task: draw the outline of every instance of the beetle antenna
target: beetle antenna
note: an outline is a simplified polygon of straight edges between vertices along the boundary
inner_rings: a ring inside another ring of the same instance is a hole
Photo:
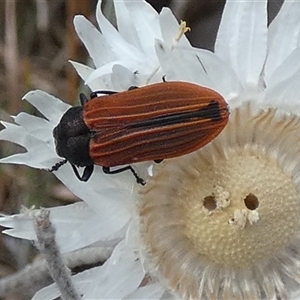
[[[62,166],[67,163],[67,159],[66,159],[64,160],[63,160],[59,162],[54,165],[49,169],[47,170],[50,172],[56,171]]]

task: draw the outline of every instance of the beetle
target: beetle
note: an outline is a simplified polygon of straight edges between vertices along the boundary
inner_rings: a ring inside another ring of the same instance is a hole
[[[159,162],[165,159],[181,156],[199,149],[214,139],[222,130],[228,122],[229,114],[228,106],[223,97],[214,90],[191,83],[174,81],[152,84],[141,88],[133,87],[124,92],[104,91],[93,92],[89,101],[84,95],[80,93],[81,106],[70,108],[62,117],[59,123],[53,130],[57,154],[65,159],[52,167],[49,171],[57,171],[66,161],[70,163],[78,180],[87,181],[93,173],[94,165],[101,165],[104,173],[114,174],[130,170],[139,184],[146,184],[136,173],[131,164],[136,162],[151,161]],[[79,176],[78,167],[84,167],[83,175]],[[123,166],[115,170],[110,167]]]

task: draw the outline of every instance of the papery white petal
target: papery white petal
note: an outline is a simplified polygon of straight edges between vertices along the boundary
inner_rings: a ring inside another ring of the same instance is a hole
[[[74,176],[72,168],[68,165],[64,165],[54,174],[77,195],[83,199],[85,199],[89,206],[94,208],[94,213],[87,218],[84,218],[84,222],[76,227],[72,225],[66,232],[58,230],[57,239],[61,245],[62,251],[72,251],[84,247],[100,240],[106,240],[110,238],[115,238],[114,234],[123,229],[129,221],[131,217],[130,206],[128,206],[128,202],[131,197],[131,192],[128,188],[134,184],[134,179],[129,175],[120,185],[117,176],[104,175],[100,167],[96,169],[90,181],[86,183],[81,182]],[[9,133],[7,137],[17,137],[16,133],[23,133],[17,142],[20,143],[21,138],[24,138],[24,146],[30,151],[23,154],[18,154],[2,159],[2,162],[8,162],[26,164],[38,168],[43,168],[51,166],[59,160],[53,156],[51,151],[47,150],[46,144],[40,142],[24,132],[22,127],[8,123],[8,127],[16,128],[19,130],[13,130],[13,134]],[[0,137],[3,139],[6,129],[0,132]],[[119,188],[123,185],[127,185],[127,189]],[[115,189],[109,189],[115,185]],[[59,226],[59,229],[67,227]],[[71,235],[72,239],[68,239]]]
[[[30,240],[36,240],[36,236],[34,230],[32,219],[29,214],[16,214],[18,215],[6,216],[1,216],[0,219],[0,225],[4,227],[9,228],[2,231],[2,233],[15,237]]]
[[[95,69],[86,65],[70,60],[69,61],[83,80],[86,80]]]
[[[117,91],[124,91],[129,89],[129,87],[136,86],[140,86],[139,78],[140,76],[134,72],[131,71],[121,65],[114,65],[112,71],[111,80],[113,85]]]
[[[37,145],[33,147],[29,151],[23,154],[16,154],[0,159],[0,163],[9,163],[13,164],[26,165],[34,168],[41,169],[47,169],[50,167],[49,166],[53,165],[53,159],[49,157],[49,153],[45,148],[43,145]],[[40,153],[37,157],[36,153]]]
[[[111,36],[113,36],[117,38],[117,39],[121,39],[118,32],[114,26],[108,21],[104,15],[103,16],[101,5],[102,7],[102,0],[98,0],[97,6],[96,9],[96,16],[98,24],[102,33],[102,34],[108,38]]]
[[[113,73],[112,72],[113,66],[116,65],[121,65],[130,70],[133,72],[137,71],[138,69],[141,65],[136,63],[136,61],[120,60],[119,60],[107,64],[93,71],[88,78],[87,78],[85,83],[89,85],[95,80],[98,78],[100,78],[104,75]]]
[[[119,57],[111,51],[111,48],[103,36],[95,27],[91,22],[87,20],[84,16],[79,15],[74,17],[74,26],[77,33],[79,37],[84,44],[86,48],[96,67],[100,67],[105,64],[115,60]]]
[[[67,239],[70,235],[74,228],[86,221],[95,214],[84,202],[53,208],[49,208],[50,214],[50,219],[53,224],[56,228],[56,237],[58,244],[63,251],[65,244],[69,243],[69,239]],[[24,213],[11,216],[0,217],[0,222],[1,226],[6,227],[12,229],[5,229],[3,233],[13,236],[30,240],[35,240],[36,238],[34,231],[33,221],[33,217],[36,211],[37,210],[29,210]]]
[[[1,123],[6,128],[0,131],[0,139],[15,143],[23,147],[28,149],[30,147],[40,142],[39,141],[39,140],[32,136],[27,134],[26,130],[22,127],[18,125],[11,123],[2,121]]]
[[[134,2],[130,1],[126,1],[116,2],[117,13],[121,12],[127,14],[120,16],[119,32],[111,25],[103,15],[101,9],[101,1],[99,1],[97,7],[96,16],[103,35],[114,53],[118,54],[118,59],[107,63],[93,72],[86,81],[87,84],[99,77],[111,73],[113,65],[118,64],[123,66],[132,72],[138,73],[141,77],[140,82],[144,80],[144,85],[154,81],[153,76],[157,81],[158,77],[155,71],[160,67],[156,57],[153,41],[157,37],[161,37],[158,16],[154,9],[150,5],[143,1]],[[132,36],[130,39],[131,44],[122,37],[127,37],[130,32],[132,29]],[[125,17],[129,15],[129,19]]]
[[[160,39],[162,38],[160,30],[159,18],[157,13],[152,6],[145,1],[133,1],[125,0],[125,4],[127,8],[137,33],[139,37],[140,42],[142,46],[143,52],[147,54],[148,58],[155,56],[154,41],[156,38]]]
[[[165,292],[160,299],[163,300],[178,300],[178,296],[175,296],[170,293],[171,292],[166,291]]]
[[[103,266],[104,267],[100,268],[97,277],[98,280],[91,283],[85,294],[85,299],[91,299],[97,295],[101,295],[102,298],[121,299],[125,297],[137,289],[144,277],[145,273],[138,257],[130,248],[130,245],[127,245],[125,241],[121,241],[115,249],[112,255]]]
[[[52,284],[48,286],[44,288],[43,288],[36,293],[32,299],[33,300],[46,300],[44,299],[50,300],[58,298],[60,295],[60,293],[56,285],[57,284]]]
[[[276,85],[271,88],[266,90],[266,94],[265,98],[261,103],[257,103],[261,106],[265,108],[272,107],[281,109],[283,111],[295,114],[300,115],[300,98],[299,91],[300,73],[300,69],[294,75],[286,79],[281,81]]]
[[[70,107],[71,106],[63,102],[59,99],[53,96],[52,96],[45,92],[38,90],[34,90],[36,91],[30,91],[22,98],[25,99],[31,104],[37,108],[48,120],[54,124],[58,124],[60,120],[63,113],[67,111]]]
[[[102,299],[122,299],[137,289],[145,274],[141,264],[137,256],[128,247],[124,241],[121,241],[116,247],[111,257],[107,260],[103,266],[91,269],[78,274],[72,277],[73,282],[81,294],[83,294],[83,299],[98,299],[100,294]],[[59,294],[54,284],[41,290],[34,296],[33,300],[44,299],[53,299],[60,295]]]
[[[102,76],[94,78],[93,80],[88,82],[88,85],[92,91],[96,91],[100,88],[103,90],[112,90],[113,86],[111,82],[110,74],[106,74]],[[92,68],[82,64],[72,61],[70,61],[70,62],[76,70],[76,71],[85,82],[87,81],[90,76],[90,75],[96,70]]]
[[[88,206],[82,205],[71,210],[69,207],[65,215],[60,210],[60,216],[55,210],[51,210],[51,220],[57,229],[56,234],[56,240],[62,253],[65,253],[86,247],[99,241],[107,241],[122,237],[119,232],[128,221],[127,219],[123,224],[122,219],[118,221],[116,218],[121,216],[122,211],[119,215],[108,216],[109,210],[106,215],[105,209],[104,207],[102,214],[100,215],[91,210]]]
[[[98,241],[106,241],[114,239],[120,236],[119,232],[127,225],[131,217],[131,214],[124,201],[120,203],[117,199],[119,195],[122,196],[122,191],[113,193],[104,189],[103,193],[98,196],[99,203],[98,208],[101,212],[98,211],[85,220],[80,222],[72,231],[68,230],[64,233],[68,234],[63,237],[65,240],[68,235],[70,239],[64,247],[64,251],[68,252],[74,250],[84,247]]]
[[[125,206],[126,207],[125,203],[128,204],[132,196],[132,187],[135,183],[133,176],[128,176],[128,173],[124,174],[120,174],[127,177],[127,181],[121,183],[120,180],[119,174],[114,175],[110,175],[104,174],[101,167],[96,166],[90,179],[86,182],[79,181],[73,172],[73,168],[68,164],[62,166],[59,170],[53,173],[76,195],[80,198],[85,200],[92,209],[96,211],[101,211],[104,205],[110,207],[111,203],[112,205],[111,209],[114,210],[114,204],[116,209],[120,208],[122,212]],[[101,198],[103,191],[106,191],[105,199]],[[111,201],[109,197],[111,197],[115,200]],[[104,202],[108,200],[108,204]],[[117,195],[119,189],[120,193]],[[123,216],[126,217],[127,213]]]
[[[146,299],[144,300],[153,299],[160,299],[164,293],[165,292],[165,288],[159,283],[155,283],[140,287],[134,292],[124,299],[141,299],[139,300]]]
[[[162,35],[162,39],[164,43],[170,46],[183,47],[191,47],[190,43],[184,34],[183,34],[179,40],[175,42],[175,39],[178,38],[179,32],[179,24],[177,20],[170,9],[165,7],[164,7],[159,15],[159,19]]]
[[[182,80],[182,77],[186,81],[197,83],[207,87],[212,87],[213,89],[213,84],[211,80],[207,75],[197,55],[178,48],[171,50],[159,40],[156,40],[156,50],[161,66],[163,70],[163,74],[167,75],[166,80]]]
[[[56,154],[53,140],[52,135],[51,124],[48,122],[50,128],[43,129],[37,128],[36,137],[21,126],[12,123],[2,122],[5,127],[0,133],[0,139],[12,142],[26,148],[27,152],[13,155],[1,159],[0,163],[4,163],[25,164],[32,167],[37,168],[48,168],[59,158]],[[32,121],[40,118],[32,117],[32,118],[22,112],[21,114],[14,119],[18,120],[20,123],[24,123],[26,120],[30,120],[28,124],[24,127],[30,130],[35,131],[36,125],[41,124],[45,125],[41,118],[35,125]]]
[[[300,6],[298,1],[285,1],[282,6],[278,14],[271,24],[269,28],[268,35],[268,56],[266,61],[265,70],[265,78],[267,85],[270,83],[270,78],[276,69],[292,52],[296,48],[300,46],[300,24],[299,20],[300,12]]]
[[[226,101],[230,102],[230,107],[232,108],[240,104],[240,102],[233,105],[232,99],[236,99],[239,94],[241,93],[242,87],[240,84],[236,74],[228,65],[217,56],[211,52],[206,50],[198,49],[193,48],[196,54],[197,54],[205,72],[210,79],[212,83],[212,87],[222,95],[226,100]],[[202,84],[201,81],[197,83]]]
[[[229,62],[232,67],[237,74],[244,88],[248,85],[253,86],[257,85],[261,74],[266,55],[267,43],[267,13],[266,8],[267,4],[267,0],[251,1],[242,1],[227,1],[225,7],[217,37],[215,48],[215,53],[226,62]]]
[[[116,218],[121,216],[120,214],[112,218],[104,213],[100,217],[83,202],[60,207],[50,208],[50,219],[53,225],[56,229],[56,241],[62,253],[74,251],[88,246],[99,241],[107,241],[122,237],[119,231],[124,225],[121,221],[119,222],[120,226],[114,226],[113,222],[117,224]],[[3,233],[16,237],[35,241],[36,237],[34,230],[32,216],[35,211],[29,211],[26,213],[12,216],[8,216],[0,218],[0,224],[5,227],[10,228],[4,230]]]
[[[98,1],[97,7],[96,10],[96,17],[102,33],[104,35],[105,39],[111,48],[111,51],[118,55],[119,59],[121,56],[123,60],[126,61],[126,60],[131,61],[136,59],[142,59],[142,56],[140,52],[133,46],[132,46],[126,41],[122,38],[120,34],[104,16],[101,9],[101,2],[103,1]]]
[[[66,253],[81,249],[96,243],[101,242],[107,242],[122,238],[124,233],[122,229],[121,223],[119,221],[120,226],[116,226],[111,222],[107,222],[104,226],[103,223],[105,222],[96,222],[99,220],[99,216],[95,215],[89,219],[83,222],[78,226],[70,231],[63,231],[63,235],[58,232],[56,239],[58,244],[62,246],[60,248],[62,253]]]
[[[295,291],[297,292],[292,292],[291,295],[291,299],[294,300],[300,300],[300,298],[299,291]]]
[[[300,58],[299,60],[300,54],[300,47],[298,48],[297,48],[284,60],[282,64],[277,67],[273,72],[268,82],[267,89],[273,88],[274,86],[296,74],[300,69]]]
[[[11,123],[1,122],[6,128],[0,132],[0,139],[12,142],[17,144],[27,149],[27,152],[13,155],[0,159],[0,163],[4,163],[25,164],[32,167],[37,168],[49,168],[54,160],[55,157],[57,157],[53,150],[52,141],[47,143],[38,139],[33,136],[29,134],[20,126]]]
[[[21,112],[15,117],[14,118],[15,123],[19,124],[24,129],[28,132],[27,133],[44,142],[48,143],[53,140],[52,133],[53,128],[53,124],[52,124],[46,120],[23,112]]]
[[[137,33],[135,25],[131,16],[124,2],[124,0],[120,0],[118,1],[114,1],[115,13],[116,13],[117,27],[120,34],[123,38],[125,40],[132,45],[133,45],[138,49],[142,51],[142,48],[139,37]]]
[[[99,220],[99,215],[83,202],[68,205],[68,206],[52,208],[50,210],[50,219],[56,229],[56,241],[59,246],[62,253],[66,253],[86,247],[99,241],[108,241],[116,238],[120,238],[120,236],[114,228],[114,226],[110,227],[111,223],[109,217]],[[105,230],[103,230],[103,226],[107,226]]]

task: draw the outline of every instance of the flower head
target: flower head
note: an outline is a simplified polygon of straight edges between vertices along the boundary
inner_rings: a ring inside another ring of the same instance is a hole
[[[216,41],[215,53],[191,47],[184,35],[186,27],[179,24],[167,8],[158,14],[144,1],[124,1],[114,1],[117,20],[117,30],[105,19],[98,4],[96,14],[101,33],[82,16],[77,16],[74,21],[76,30],[89,52],[96,68],[72,62],[79,74],[93,90],[106,89],[119,91],[160,81],[164,74],[169,81],[176,80],[193,82],[217,91],[228,101],[231,111],[229,123],[221,134],[210,144],[195,152],[180,158],[167,160],[153,168],[153,176],[149,176],[147,185],[138,192],[131,177],[126,174],[115,176],[103,175],[99,166],[88,184],[78,182],[69,166],[65,165],[55,173],[62,182],[85,202],[51,210],[52,222],[57,226],[57,240],[62,252],[70,252],[96,243],[117,242],[115,250],[105,264],[74,276],[73,281],[85,298],[157,298],[170,297],[169,292],[176,298],[217,299],[290,298],[300,290],[299,212],[300,140],[298,134],[300,127],[300,97],[297,92],[300,76],[299,46],[300,36],[300,6],[295,1],[286,1],[274,21],[267,27],[267,0],[251,2],[227,1]],[[5,123],[6,129],[0,133],[0,138],[20,144],[27,149],[27,153],[4,158],[1,162],[22,163],[38,168],[50,168],[57,160],[51,132],[68,107],[49,95],[35,90],[24,97],[42,112],[47,120],[20,113],[15,119],[16,125]],[[34,239],[30,216],[23,214],[2,218],[1,224],[11,228],[6,233],[23,238]],[[59,296],[54,287],[50,286],[37,294],[37,298]],[[149,163],[135,166],[140,174],[146,176]]]

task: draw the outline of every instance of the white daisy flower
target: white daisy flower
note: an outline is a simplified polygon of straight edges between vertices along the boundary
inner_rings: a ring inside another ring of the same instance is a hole
[[[300,97],[297,89],[300,81],[300,7],[298,1],[286,1],[274,21],[267,27],[267,1],[227,1],[216,41],[215,53],[193,48],[183,34],[186,27],[180,26],[168,8],[158,14],[144,1],[114,1],[118,26],[117,30],[102,16],[99,0],[96,14],[101,33],[82,16],[77,16],[74,21],[76,30],[87,48],[95,65],[94,69],[72,62],[79,74],[93,90],[106,89],[122,91],[133,85],[141,86],[161,81],[163,74],[169,81],[176,80],[193,82],[216,90],[226,99],[231,110],[229,123],[220,135],[212,142],[198,151],[179,158],[167,160],[153,167],[153,176],[149,177],[145,187],[138,187],[130,174],[104,175],[99,166],[88,183],[79,182],[68,165],[63,166],[54,174],[85,202],[51,209],[51,219],[57,230],[56,239],[63,254],[92,245],[118,241],[113,253],[104,265],[72,276],[75,285],[84,299],[106,298],[123,299],[161,299],[165,298],[198,299],[290,299],[300,294],[300,233],[299,223],[300,205],[299,200],[300,188]],[[52,132],[68,106],[43,92],[33,91],[23,97],[45,116],[47,120],[20,113],[15,119],[16,124],[4,123],[6,129],[0,132],[0,138],[19,144],[27,149],[26,154],[18,154],[2,159],[2,163],[26,164],[36,168],[49,168],[59,160],[53,143]],[[13,236],[35,240],[30,213],[1,218],[0,224],[9,228],[5,232]],[[39,291],[34,299],[53,299],[60,295],[53,284]],[[149,164],[142,164],[136,169],[145,175]]]

